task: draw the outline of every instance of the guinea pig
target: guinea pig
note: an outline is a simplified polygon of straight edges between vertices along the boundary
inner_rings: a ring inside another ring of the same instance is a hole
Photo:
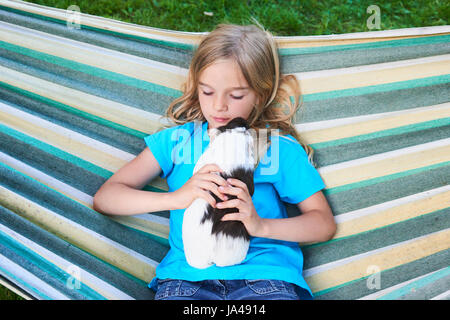
[[[218,266],[228,266],[241,263],[246,257],[250,241],[250,237],[242,221],[221,221],[222,217],[229,213],[238,212],[238,208],[228,208],[220,209],[212,207],[203,197],[194,200],[184,213],[182,229],[182,236],[185,254],[188,264],[196,268],[206,268],[214,264]],[[206,164],[216,164],[225,172],[217,173],[225,179],[232,178],[239,179],[247,185],[251,197],[254,192],[254,171],[255,167],[254,144],[256,139],[251,135],[246,120],[242,118],[234,118],[227,124],[216,129],[210,129],[211,135],[209,146],[200,157],[193,170],[193,175]],[[210,193],[218,203],[223,201],[210,191]],[[229,200],[237,198],[233,195],[227,195]]]

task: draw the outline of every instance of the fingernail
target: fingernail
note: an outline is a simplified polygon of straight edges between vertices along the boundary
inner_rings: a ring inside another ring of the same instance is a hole
[[[220,185],[219,190],[223,191],[225,189],[222,185],[221,187]]]

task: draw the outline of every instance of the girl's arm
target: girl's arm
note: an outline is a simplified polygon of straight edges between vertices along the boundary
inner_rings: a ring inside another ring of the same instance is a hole
[[[302,214],[296,217],[281,219],[262,219],[259,237],[264,237],[269,238],[303,243],[310,242],[321,242],[330,240],[336,232],[336,224],[330,207],[321,190],[303,201],[297,204]]]
[[[154,178],[160,174],[161,168],[149,148],[145,148],[138,156],[120,169],[103,184],[94,196],[94,210],[104,214],[119,215],[130,215],[167,210],[171,210],[173,202],[168,199],[171,195],[165,192],[152,192],[140,190]]]
[[[209,202],[212,206],[215,206],[216,201],[209,191],[214,193],[223,200],[226,200],[225,196],[217,190],[217,185],[226,185],[226,181],[220,176],[212,172],[221,172],[221,168],[214,164],[209,164],[204,166],[185,183],[184,186],[173,192],[153,192],[140,190],[154,178],[159,175],[162,169],[149,148],[145,148],[137,157],[125,165],[106,181],[97,192],[94,197],[94,210],[104,214],[119,215],[133,215],[159,211],[181,209],[187,208],[196,198],[202,198]]]

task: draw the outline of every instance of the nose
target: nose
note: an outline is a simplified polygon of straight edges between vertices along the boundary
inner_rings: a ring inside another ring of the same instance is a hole
[[[218,97],[213,101],[214,105],[213,105],[215,110],[218,111],[225,111],[227,110],[227,106],[226,99],[223,97],[218,95]]]

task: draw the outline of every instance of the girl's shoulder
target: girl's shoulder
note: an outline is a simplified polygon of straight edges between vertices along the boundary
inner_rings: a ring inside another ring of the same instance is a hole
[[[202,124],[201,122],[196,122],[192,121],[183,124],[179,124],[179,125],[171,123],[172,124],[166,124],[158,128],[153,134],[154,135],[158,134],[158,135],[162,136],[166,135],[171,136],[177,136],[184,135],[189,134],[187,135],[192,135],[196,126],[201,130]]]
[[[280,135],[271,137],[271,145],[275,147],[276,141],[279,149],[280,156],[289,158],[293,156],[295,157],[300,156],[304,157],[308,157],[306,152],[303,147],[292,135],[288,134],[289,135]]]

